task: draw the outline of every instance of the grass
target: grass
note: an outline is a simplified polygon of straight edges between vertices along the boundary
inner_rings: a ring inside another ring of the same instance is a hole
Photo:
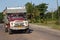
[[[46,26],[47,26],[54,29],[60,30],[60,25],[54,24],[57,22],[55,21],[47,21],[47,23],[33,23],[36,24]]]

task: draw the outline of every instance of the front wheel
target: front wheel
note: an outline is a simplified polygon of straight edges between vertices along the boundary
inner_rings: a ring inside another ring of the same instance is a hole
[[[25,32],[28,33],[30,32],[29,27],[28,30],[27,28]]]
[[[12,34],[12,30],[10,28],[9,30],[9,34]]]

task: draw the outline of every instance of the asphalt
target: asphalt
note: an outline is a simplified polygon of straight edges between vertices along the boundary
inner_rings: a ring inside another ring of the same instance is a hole
[[[60,31],[59,30],[55,30],[48,28],[43,27],[39,25],[30,24],[30,33],[25,33],[21,31],[20,33],[20,31],[16,32],[12,33],[14,34],[9,35],[9,33],[6,33],[4,30],[4,24],[0,24],[0,40],[60,40]]]

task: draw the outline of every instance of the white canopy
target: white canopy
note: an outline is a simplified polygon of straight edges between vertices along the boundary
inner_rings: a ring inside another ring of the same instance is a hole
[[[8,10],[5,12],[10,13],[22,13],[26,12],[26,8],[24,7],[14,7],[8,8],[8,6],[6,10]]]

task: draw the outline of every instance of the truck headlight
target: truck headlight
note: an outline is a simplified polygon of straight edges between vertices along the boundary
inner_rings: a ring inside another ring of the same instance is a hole
[[[10,24],[13,25],[13,23]]]
[[[25,22],[26,25],[29,25],[27,24],[29,23]]]
[[[10,26],[14,26],[14,23],[12,22],[10,22]]]
[[[24,22],[25,26],[28,26],[28,22],[26,22],[28,21]]]

